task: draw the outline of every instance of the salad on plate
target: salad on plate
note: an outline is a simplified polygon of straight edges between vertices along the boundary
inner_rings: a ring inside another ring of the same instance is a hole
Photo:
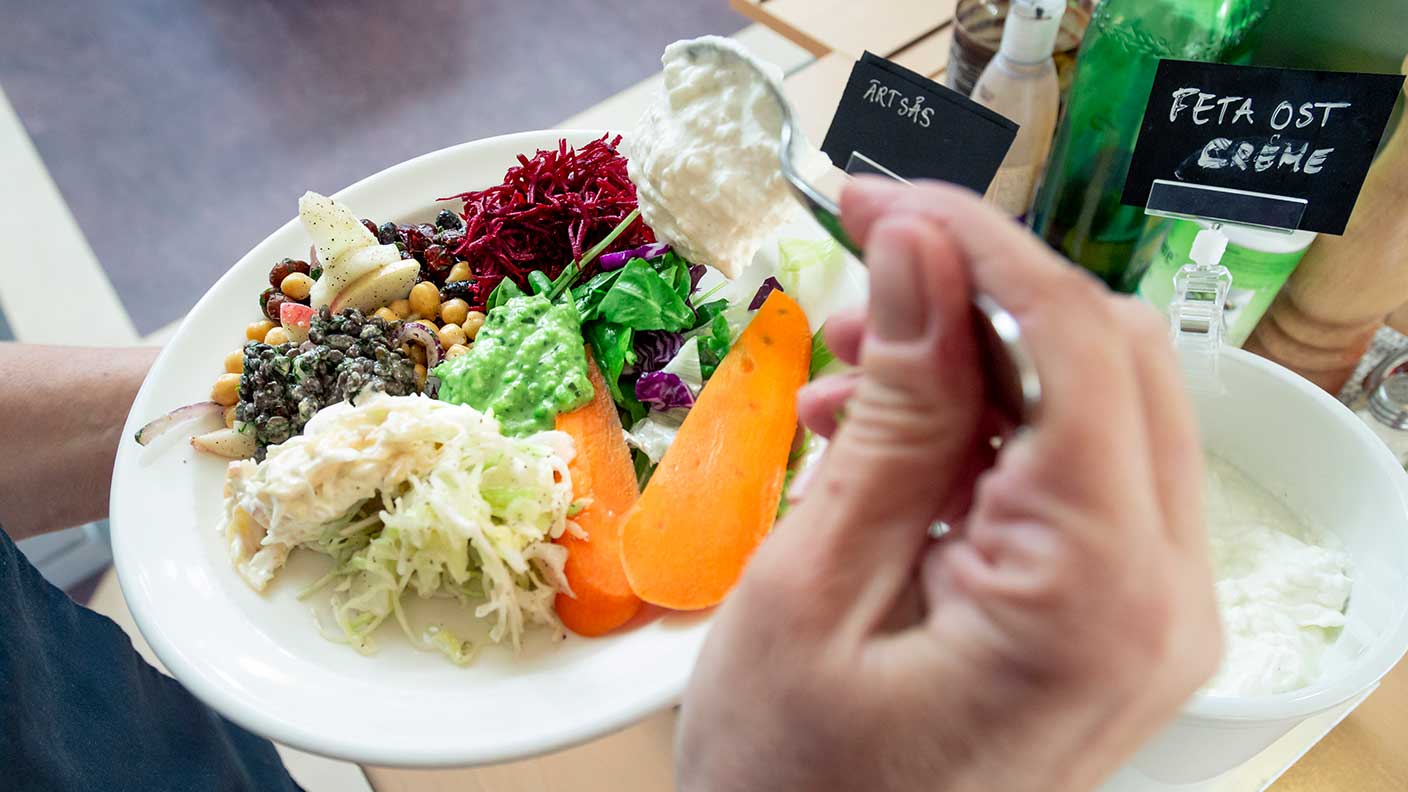
[[[297,203],[310,246],[305,257],[271,261],[267,288],[248,295],[251,321],[240,338],[236,327],[208,401],[176,409],[141,428],[137,443],[205,418],[225,425],[190,436],[195,449],[227,461],[220,532],[233,572],[257,592],[275,584],[293,553],[326,556],[326,572],[300,595],[314,606],[311,626],[365,654],[375,652],[378,628],[393,620],[411,642],[464,665],[487,643],[518,647],[530,629],[595,637],[627,627],[645,607],[702,610],[722,601],[781,512],[786,480],[820,453],[823,442],[798,427],[794,392],[812,376],[834,365],[820,333],[826,315],[865,298],[864,274],[838,245],[798,223],[776,170],[779,118],[745,70],[692,55],[683,42],[665,50],[665,89],[630,137],[608,134],[584,144],[522,152],[496,185],[451,196],[426,195],[439,206],[419,223],[363,218],[337,200],[309,191]],[[412,618],[404,605],[410,597],[450,599],[488,628],[483,639]]]

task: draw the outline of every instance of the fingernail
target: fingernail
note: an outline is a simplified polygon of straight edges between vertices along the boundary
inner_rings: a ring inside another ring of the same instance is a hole
[[[925,293],[916,239],[905,226],[881,221],[870,235],[867,262],[871,273],[870,315],[874,334],[882,340],[901,341],[913,339],[923,334],[926,324]]]

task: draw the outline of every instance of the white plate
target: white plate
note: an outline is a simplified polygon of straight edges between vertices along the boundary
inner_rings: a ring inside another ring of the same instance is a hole
[[[380,652],[368,657],[320,636],[309,608],[321,598],[299,602],[295,595],[318,575],[323,561],[303,552],[262,595],[251,590],[235,575],[218,534],[224,462],[193,451],[178,430],[143,449],[130,438],[141,425],[176,406],[206,399],[226,354],[242,345],[244,325],[258,318],[255,303],[271,265],[281,257],[306,258],[309,240],[295,218],[254,248],[202,297],[156,362],[135,401],[115,463],[111,511],[114,557],[124,594],[139,627],[166,667],[199,698],[243,727],[309,752],[380,765],[439,766],[493,763],[556,750],[614,731],[679,700],[708,627],[709,614],[669,614],[643,620],[611,637],[590,640],[572,636],[556,644],[537,636],[518,657],[507,648],[487,647],[473,665],[464,669],[409,645],[392,619],[377,634]],[[433,219],[435,198],[498,184],[518,154],[557,146],[560,137],[579,145],[601,135],[585,131],[537,131],[466,143],[399,164],[337,193],[359,216],[398,221]],[[299,195],[285,196],[292,210]]]

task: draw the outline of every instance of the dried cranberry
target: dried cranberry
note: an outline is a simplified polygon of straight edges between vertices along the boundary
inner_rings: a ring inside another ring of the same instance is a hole
[[[307,261],[299,260],[291,260],[291,265],[293,272],[304,274],[309,274],[311,271],[311,266]]]
[[[282,304],[288,301],[288,298],[280,292],[271,295],[265,306],[265,315],[272,321],[277,323],[280,322],[280,314]]]
[[[379,231],[377,225],[369,219],[361,219],[362,224],[374,237],[378,236]]]
[[[453,259],[443,247],[433,243],[424,250],[422,260],[426,267],[434,272],[439,273],[446,271],[454,264]]]
[[[280,320],[280,306],[289,299],[284,294],[276,289],[270,288],[265,291],[260,297],[261,307],[265,316],[271,321],[278,323]]]
[[[284,258],[275,264],[271,269],[269,275],[269,283],[276,288],[280,286],[284,278],[296,271],[294,267],[294,260],[288,258]]]
[[[412,254],[422,252],[429,243],[428,239],[420,230],[417,226],[402,226],[400,229],[401,238],[403,243]]]
[[[465,233],[461,230],[447,230],[437,233],[434,239],[434,243],[439,245],[450,251],[456,250],[462,245]]]

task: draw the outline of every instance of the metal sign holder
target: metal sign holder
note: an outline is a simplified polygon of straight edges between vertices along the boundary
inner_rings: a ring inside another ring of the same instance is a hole
[[[1231,224],[1289,233],[1297,231],[1309,203],[1306,199],[1265,193],[1158,179],[1152,183],[1145,209],[1146,214],[1173,218],[1208,221],[1218,225]]]

